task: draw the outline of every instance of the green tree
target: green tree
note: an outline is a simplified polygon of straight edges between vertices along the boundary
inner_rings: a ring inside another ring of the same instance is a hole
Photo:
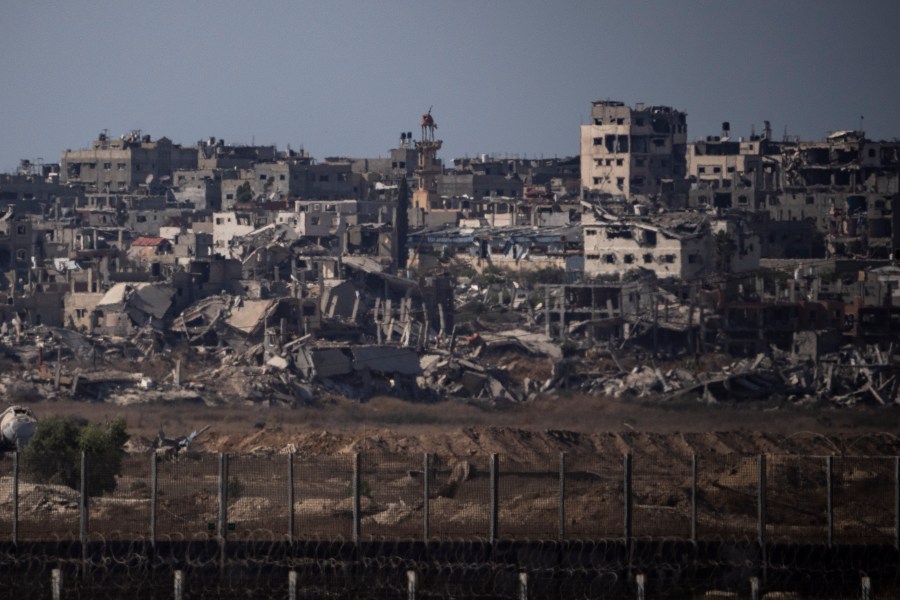
[[[23,454],[23,464],[37,482],[60,484],[79,489],[81,479],[81,451],[87,455],[87,486],[89,494],[98,495],[114,490],[116,485],[116,476],[120,474],[125,451],[124,446],[129,437],[126,431],[126,421],[122,418],[117,418],[105,427],[72,417],[56,416],[42,420]]]
[[[251,203],[254,199],[254,195],[251,186],[249,182],[245,181],[244,183],[239,186],[236,190],[235,197],[235,203]]]

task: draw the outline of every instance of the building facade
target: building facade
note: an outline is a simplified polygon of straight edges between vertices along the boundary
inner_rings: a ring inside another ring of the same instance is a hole
[[[686,146],[687,136],[686,113],[664,106],[646,106],[639,104],[632,108],[616,101],[596,101],[592,103],[591,124],[581,126],[581,165],[582,187],[585,193],[597,193],[639,198],[659,195],[671,190],[676,183],[684,180],[686,173]]]

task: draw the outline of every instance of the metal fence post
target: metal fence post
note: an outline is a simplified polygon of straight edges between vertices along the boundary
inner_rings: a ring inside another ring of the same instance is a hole
[[[490,454],[490,540],[492,544],[497,541],[499,533],[498,525],[499,517],[499,477],[498,454]]]
[[[758,458],[758,543],[763,550],[766,544],[766,522],[767,518],[766,511],[766,455],[760,454]]]
[[[51,591],[53,600],[61,600],[62,598],[63,578],[61,569],[56,568],[51,571]]]
[[[174,573],[174,596],[175,600],[183,600],[183,592],[184,582],[183,571],[177,569]]]
[[[150,525],[150,536],[151,548],[155,549],[157,540],[158,496],[158,458],[155,452],[151,456],[151,502]]]
[[[220,567],[221,573],[224,577],[226,558],[227,524],[227,506],[228,458],[226,453],[219,453],[219,491],[218,540],[220,548]]]
[[[296,570],[291,570],[288,575],[288,586],[289,600],[297,600],[297,596],[298,574]]]
[[[630,452],[625,454],[624,459],[623,494],[624,506],[624,535],[626,546],[630,547],[632,535],[632,455]]]
[[[565,511],[565,502],[566,498],[565,489],[566,459],[566,452],[560,452],[559,457],[559,504],[558,508],[559,520],[559,540],[564,541],[566,536]]]
[[[86,574],[87,560],[87,541],[88,519],[88,485],[87,470],[88,464],[85,451],[81,451],[81,457],[80,484],[81,482],[80,499],[79,538],[81,543],[82,557],[82,566]]]
[[[227,533],[227,481],[228,477],[227,468],[227,455],[224,453],[219,453],[218,478],[218,496],[219,503],[218,526],[218,536],[221,543],[224,543]]]
[[[12,506],[12,540],[13,544],[18,544],[19,508],[19,451],[13,453]]]
[[[519,573],[518,581],[519,579],[519,600],[528,600],[529,596],[528,585],[528,573],[524,571]]]
[[[829,548],[833,545],[833,535],[834,531],[833,524],[833,491],[834,487],[833,476],[833,457],[829,455],[826,459],[826,499],[827,521],[827,544]]]
[[[693,453],[691,460],[691,529],[690,533],[692,543],[696,545],[698,540],[697,499],[697,495],[698,489],[697,485],[698,479],[698,458],[696,453]]]
[[[861,579],[861,596],[862,600],[875,600],[872,592],[871,578],[867,576],[863,576]]]
[[[361,479],[361,456],[359,452],[354,454],[352,482],[353,500],[353,524],[352,529],[353,539],[355,543],[359,543],[361,534],[360,530],[361,510]]]
[[[287,493],[288,509],[288,539],[290,543],[294,541],[295,515],[294,474],[294,451],[288,453],[287,476],[287,482],[288,488]]]
[[[417,574],[415,570],[406,570],[407,580],[407,596],[409,600],[415,600],[417,592]]]
[[[425,452],[423,459],[423,540],[427,542],[429,537],[430,519],[430,469],[430,454]]]
[[[760,600],[760,583],[759,578],[754,576],[750,578],[750,582],[751,600]]]
[[[895,549],[900,550],[900,456],[894,457],[894,461],[895,507],[895,522],[894,541]]]
[[[637,600],[645,600],[645,592],[646,578],[644,574],[637,574],[635,579],[636,583],[637,593]]]

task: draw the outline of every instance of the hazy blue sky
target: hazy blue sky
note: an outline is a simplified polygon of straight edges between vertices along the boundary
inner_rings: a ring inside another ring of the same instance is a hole
[[[315,156],[381,156],[398,141],[400,131],[418,132],[418,116],[432,105],[445,158],[483,152],[552,156],[578,153],[578,124],[586,122],[592,99],[671,105],[688,112],[689,138],[719,133],[721,121],[730,120],[734,134],[746,134],[769,118],[778,137],[784,132],[821,139],[827,130],[859,127],[861,114],[870,138],[900,137],[900,1],[765,1],[641,2],[496,0],[414,1],[255,1],[5,1],[0,22],[0,110],[0,171],[12,170],[20,157],[57,162],[63,149],[86,147],[104,127],[115,137],[135,128],[185,144],[213,135],[237,143],[270,143],[307,149]]]

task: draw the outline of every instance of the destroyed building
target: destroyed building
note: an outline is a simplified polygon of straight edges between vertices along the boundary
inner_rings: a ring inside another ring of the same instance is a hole
[[[118,356],[159,379],[159,369],[175,355],[203,365],[188,378],[178,369],[155,383],[160,394],[293,405],[333,393],[360,400],[381,392],[419,401],[450,397],[489,402],[522,401],[536,394],[575,389],[617,397],[627,394],[693,395],[706,401],[783,392],[799,399],[835,394],[848,404],[862,398],[892,402],[898,391],[884,355],[900,334],[900,277],[888,262],[897,247],[897,144],[868,141],[860,132],[840,132],[822,142],[774,141],[769,126],[744,140],[724,134],[687,145],[685,114],[672,108],[595,102],[591,124],[581,127],[582,154],[579,158],[539,159],[485,155],[457,160],[445,171],[431,111],[422,115],[420,140],[405,132],[386,158],[330,157],[318,162],[305,150],[280,152],[273,146],[231,146],[213,138],[189,149],[137,135],[97,140],[91,150],[66,153],[60,173],[76,191],[66,196],[52,185],[52,166],[32,199],[17,187],[15,205],[37,203],[0,216],[0,312],[8,333],[17,326],[25,365],[34,363],[28,344],[45,343],[52,328],[63,326],[100,364],[89,369],[77,356],[60,360],[56,390],[68,386],[72,396],[99,398],[142,379],[143,373],[102,373],[103,361]],[[646,366],[654,360],[694,360],[701,354],[747,357],[711,374]],[[400,212],[400,189],[413,184],[406,220]],[[831,375],[808,366],[817,359],[831,366]],[[816,255],[823,260],[799,263],[786,257]],[[48,382],[47,366],[34,377]],[[410,260],[399,260],[404,241]],[[689,209],[674,209],[685,198]]]
[[[453,258],[479,272],[490,267],[512,270],[535,270],[546,268],[577,270],[581,269],[582,243],[581,227],[573,226],[537,228],[525,227],[433,228],[414,232],[409,236],[411,249],[410,266],[426,272],[439,267],[442,261]]]
[[[89,190],[98,192],[133,191],[140,186],[171,179],[174,172],[180,169],[197,168],[197,148],[185,148],[164,137],[154,141],[150,135],[135,131],[114,140],[106,131],[100,133],[89,149],[67,150],[62,154],[60,182],[83,185]]]
[[[673,194],[685,179],[687,134],[686,113],[664,106],[646,106],[640,103],[631,108],[618,101],[594,101],[592,105],[590,124],[581,126],[581,175],[582,187],[585,192],[639,198]]]
[[[618,217],[593,209],[583,217],[584,229],[584,271],[588,277],[620,276],[639,269],[651,272],[659,279],[670,278],[688,280],[716,273],[729,273],[755,269],[759,267],[760,241],[739,219],[712,218],[701,213],[672,213],[651,217],[636,216]]]

